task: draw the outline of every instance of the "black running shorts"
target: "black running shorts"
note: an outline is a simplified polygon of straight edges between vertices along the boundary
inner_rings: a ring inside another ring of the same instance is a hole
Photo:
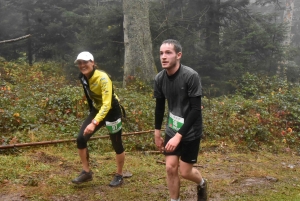
[[[179,156],[182,161],[188,163],[193,164],[197,162],[198,152],[199,154],[200,142],[201,138],[197,138],[197,139],[190,141],[181,141],[173,152],[165,152],[164,150],[164,155],[168,156],[169,155],[175,155]],[[171,137],[167,135],[165,135],[164,145],[165,147],[167,143],[171,138]]]

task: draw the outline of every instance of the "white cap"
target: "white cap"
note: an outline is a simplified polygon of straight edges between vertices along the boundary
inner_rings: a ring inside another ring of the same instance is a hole
[[[86,51],[82,52],[77,56],[77,59],[73,62],[76,63],[77,61],[78,60],[90,61],[88,60],[94,61],[94,58],[92,54]]]

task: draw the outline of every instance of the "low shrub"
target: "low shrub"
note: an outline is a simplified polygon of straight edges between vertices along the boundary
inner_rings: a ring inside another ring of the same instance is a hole
[[[71,84],[67,82],[60,66],[54,63],[40,63],[30,66],[20,62],[1,62],[0,67],[0,130],[2,134],[2,144],[7,144],[11,142],[25,142],[71,138],[76,137],[81,123],[88,112],[88,106],[80,83],[75,81]],[[300,130],[300,110],[298,106],[300,101],[299,85],[288,83],[284,78],[274,77],[261,77],[257,75],[246,74],[239,83],[239,89],[235,95],[212,98],[203,97],[203,131],[205,140],[230,140],[240,144],[245,144],[251,149],[258,149],[262,143],[266,144],[283,143],[287,146],[299,146]],[[121,105],[125,108],[127,117],[123,121],[123,132],[130,132],[144,131],[154,129],[154,115],[155,101],[152,86],[133,77],[125,89],[121,87],[121,83],[115,82],[115,92],[119,96]],[[124,138],[127,148],[141,150],[154,149],[153,135],[145,135]],[[100,129],[99,134],[107,135],[106,129]]]

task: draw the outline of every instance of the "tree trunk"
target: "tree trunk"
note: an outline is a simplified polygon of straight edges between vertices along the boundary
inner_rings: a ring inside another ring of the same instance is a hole
[[[27,48],[28,54],[27,52],[28,62],[31,67],[33,63],[32,49],[31,44],[31,37],[29,37],[27,41]],[[30,12],[26,11],[26,16],[27,30],[27,34],[30,34],[30,24],[29,17],[29,13]]]
[[[206,14],[206,21],[205,46],[206,54],[205,58],[206,62],[205,63],[205,67],[207,71],[209,76],[215,77],[219,77],[220,72],[218,72],[217,67],[219,67],[219,48],[220,50],[219,44],[220,22],[220,15],[219,10],[220,4],[220,0],[209,0],[207,3],[209,7],[209,9],[207,13]]]
[[[291,36],[292,38],[291,31],[292,23],[294,7],[294,0],[286,0],[285,10],[284,13],[283,20],[287,25],[287,30],[286,39],[284,40],[284,44],[285,46],[289,46],[291,41]]]
[[[125,56],[124,61],[124,69],[123,88],[133,78],[137,78],[143,81],[149,82],[153,81],[157,71],[152,53],[152,44],[150,31],[149,18],[149,4],[148,0],[123,0],[123,4],[124,20],[123,22],[124,34]]]
[[[287,27],[285,40],[283,41],[283,45],[287,47],[290,45],[292,35],[291,34],[292,23],[294,7],[294,0],[286,0],[285,8],[283,16],[283,22],[286,23]],[[287,66],[289,62],[288,60],[285,60],[278,64],[278,69],[277,73],[280,75],[281,73],[286,79],[287,75],[286,77]]]
[[[207,18],[206,37],[207,37],[206,42],[206,48],[208,51],[212,51],[214,52],[218,50],[219,49],[219,45],[220,19],[219,14],[220,0],[209,0],[209,9],[207,13]]]

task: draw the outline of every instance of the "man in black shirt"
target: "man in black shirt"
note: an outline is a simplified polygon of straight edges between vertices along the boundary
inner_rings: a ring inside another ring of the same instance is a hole
[[[182,54],[182,48],[179,42],[175,40],[170,39],[163,41],[160,50],[160,59],[163,70],[157,74],[155,78],[154,95],[156,99],[155,118],[155,143],[158,149],[164,152],[166,161],[167,181],[171,201],[180,201],[180,181],[178,173],[179,168],[181,176],[185,179],[195,182],[197,185],[197,201],[207,201],[207,181],[202,178],[201,174],[193,165],[197,160],[202,132],[201,94],[202,94],[200,78],[197,72],[190,68],[181,64],[180,61]],[[168,119],[165,134],[165,140],[161,136],[161,128],[163,120],[165,108],[165,100],[167,100],[168,106]]]

